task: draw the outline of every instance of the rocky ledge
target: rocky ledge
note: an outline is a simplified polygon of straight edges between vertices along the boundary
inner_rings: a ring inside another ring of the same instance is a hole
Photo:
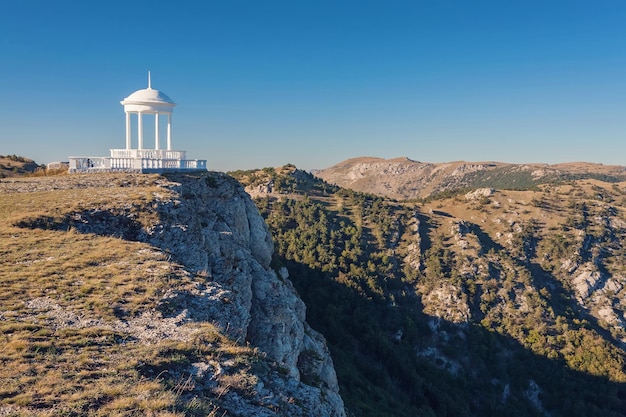
[[[157,343],[168,338],[184,338],[184,323],[206,322],[213,324],[232,340],[242,345],[256,348],[270,366],[251,371],[258,382],[252,392],[244,395],[235,391],[224,392],[219,399],[220,407],[232,415],[283,416],[346,416],[333,364],[324,338],[305,322],[305,306],[292,285],[285,267],[272,269],[273,242],[267,227],[249,196],[238,182],[225,174],[208,172],[200,174],[169,174],[165,176],[145,176],[134,174],[82,175],[0,181],[0,190],[3,194],[91,188],[116,187],[132,192],[132,187],[154,186],[153,198],[144,204],[125,207],[114,204],[86,208],[66,214],[60,220],[45,217],[20,226],[92,233],[147,243],[183,269],[186,274],[203,278],[194,280],[194,286],[175,287],[165,293],[158,308],[134,320],[105,324],[147,343]],[[46,299],[28,301],[34,316],[45,310],[47,316],[55,318],[57,326],[89,326],[97,321],[79,320]],[[194,364],[187,373],[195,376],[197,386],[210,386],[216,372],[229,364]],[[138,221],[139,216],[150,221]]]
[[[165,301],[187,311],[190,318],[217,323],[231,338],[249,343],[257,347],[280,365],[288,377],[287,385],[292,387],[292,395],[305,405],[306,415],[332,416],[345,415],[333,364],[324,338],[305,322],[305,306],[290,282],[285,267],[275,272],[270,266],[273,250],[273,242],[267,226],[249,196],[238,182],[224,174],[210,173],[199,177],[191,175],[168,175],[169,182],[163,185],[174,191],[176,197],[161,200],[157,208],[161,221],[145,232],[145,240],[171,254],[190,270],[206,274],[206,284],[193,291],[167,294]],[[289,415],[299,415],[299,410],[293,409]],[[315,380],[315,386],[304,384]]]

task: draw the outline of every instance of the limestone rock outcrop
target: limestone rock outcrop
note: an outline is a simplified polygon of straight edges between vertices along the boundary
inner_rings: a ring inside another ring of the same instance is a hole
[[[224,174],[210,173],[202,177],[182,175],[169,175],[170,182],[162,186],[172,189],[176,198],[163,198],[156,207],[160,220],[145,232],[143,239],[171,254],[174,260],[196,273],[205,274],[207,278],[203,287],[187,293],[169,294],[170,300],[191,318],[214,322],[233,339],[256,346],[285,371],[291,395],[306,406],[307,412],[301,415],[338,416],[345,415],[331,358],[323,337],[305,323],[305,306],[288,279],[270,268],[273,246],[272,237],[253,203],[239,183]],[[296,416],[298,411],[295,406],[289,413]]]

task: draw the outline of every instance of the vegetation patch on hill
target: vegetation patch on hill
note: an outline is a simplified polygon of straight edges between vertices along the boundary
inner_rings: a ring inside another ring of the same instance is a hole
[[[621,416],[626,408],[626,340],[624,292],[626,271],[623,261],[626,249],[626,184],[587,180],[561,184],[534,185],[531,190],[478,189],[422,203],[401,202],[344,189],[330,189],[317,195],[293,187],[287,194],[258,193],[256,203],[272,231],[276,246],[275,266],[287,265],[293,282],[307,304],[308,322],[327,337],[348,412],[356,416],[504,416]]]

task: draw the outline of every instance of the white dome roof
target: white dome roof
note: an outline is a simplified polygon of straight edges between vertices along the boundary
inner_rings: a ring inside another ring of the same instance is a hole
[[[175,104],[171,98],[170,98],[164,93],[158,90],[150,88],[142,89],[136,91],[124,99],[122,102],[123,105],[131,104],[160,105],[169,105],[174,106]]]
[[[170,114],[173,112],[173,108],[176,104],[165,94],[158,90],[151,88],[151,82],[150,73],[148,70],[148,87],[144,89],[138,90],[133,93],[120,102],[124,107],[125,112],[150,113],[165,113]]]

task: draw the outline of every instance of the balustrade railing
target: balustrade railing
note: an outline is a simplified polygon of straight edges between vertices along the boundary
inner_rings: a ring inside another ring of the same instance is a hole
[[[111,149],[111,158],[139,158],[162,159],[173,159],[186,160],[186,152],[184,151],[171,150],[141,149]]]
[[[174,158],[156,158],[124,156],[129,155],[139,150],[111,150],[112,157],[69,157],[69,172],[87,172],[110,171],[149,171],[153,170],[157,171],[162,170],[206,170],[206,160],[190,160]],[[186,153],[182,151],[163,151],[164,154],[169,153],[179,156]]]
[[[70,169],[85,170],[89,169],[98,170],[110,169],[110,158],[102,157],[70,157]]]

